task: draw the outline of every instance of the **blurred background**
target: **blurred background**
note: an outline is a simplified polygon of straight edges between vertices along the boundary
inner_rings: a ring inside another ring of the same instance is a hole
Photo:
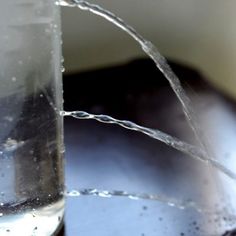
[[[236,2],[232,0],[150,0],[146,1],[128,0],[111,1],[103,0],[91,0],[92,3],[97,3],[105,8],[114,12],[135,28],[145,37],[153,42],[165,56],[196,68],[204,74],[207,79],[211,81],[214,85],[236,98],[236,68],[235,64],[236,60],[236,31],[235,16]],[[77,9],[62,8],[63,45],[66,73],[70,73],[87,70],[93,68],[97,68],[122,62],[138,57],[143,56],[140,48],[132,39],[123,32],[99,17],[95,16],[90,13],[81,11]]]

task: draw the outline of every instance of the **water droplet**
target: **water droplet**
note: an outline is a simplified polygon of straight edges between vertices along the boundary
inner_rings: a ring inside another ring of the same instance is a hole
[[[16,77],[12,77],[11,79],[14,83],[16,81]]]
[[[70,6],[71,4],[65,0],[58,0],[57,2],[56,0],[56,5],[63,6]]]
[[[4,216],[2,215],[4,214],[0,212],[0,217]]]
[[[172,207],[176,205],[175,204],[171,202],[168,202],[168,205]]]
[[[147,206],[142,206],[144,207],[141,209],[146,210],[149,208]]]
[[[62,143],[59,147],[59,151],[61,154],[65,153],[65,145]],[[62,138],[63,138],[63,137],[62,136]]]
[[[3,145],[3,146],[5,150],[6,151],[10,152],[11,151],[15,151],[15,150],[23,145],[24,145],[24,141],[18,141],[14,139],[10,138],[8,138],[4,144]]]

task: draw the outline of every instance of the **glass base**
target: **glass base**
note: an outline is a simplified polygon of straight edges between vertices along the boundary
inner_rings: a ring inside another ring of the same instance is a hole
[[[19,235],[26,236],[50,236],[55,234],[60,228],[62,224],[63,220],[64,210],[64,206],[65,200],[63,199],[49,205],[35,209],[22,212],[24,213],[10,214],[4,215],[0,217],[0,236],[15,236]]]

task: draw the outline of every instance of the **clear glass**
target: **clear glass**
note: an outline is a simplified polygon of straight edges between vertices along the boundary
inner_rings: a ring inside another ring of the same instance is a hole
[[[0,235],[20,235],[24,236],[33,235],[51,235],[61,226],[64,210],[64,203],[63,142],[63,121],[59,113],[62,108],[61,52],[60,25],[60,10],[54,1],[42,0],[38,1],[32,0],[9,0],[1,2],[0,15],[0,79],[1,83],[0,90],[0,215]]]

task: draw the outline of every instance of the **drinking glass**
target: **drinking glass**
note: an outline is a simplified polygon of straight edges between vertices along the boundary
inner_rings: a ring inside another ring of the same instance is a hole
[[[1,83],[0,90],[0,110],[1,114],[0,121],[0,235],[52,235],[60,226],[63,218],[64,206],[63,139],[63,120],[59,113],[62,107],[61,49],[60,26],[60,10],[54,1],[42,0],[38,1],[30,0],[11,0],[1,2],[0,13],[0,79]]]

